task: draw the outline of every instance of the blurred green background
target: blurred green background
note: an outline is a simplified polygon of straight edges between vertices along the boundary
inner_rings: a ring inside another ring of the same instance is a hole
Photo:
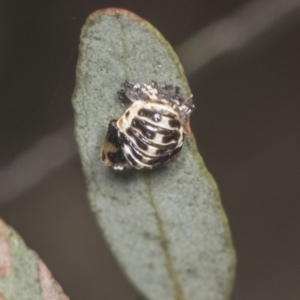
[[[121,7],[132,11],[154,24],[178,52],[184,65],[194,97],[196,111],[192,116],[192,126],[199,148],[208,168],[218,183],[224,207],[228,216],[238,257],[238,271],[233,300],[300,299],[300,251],[300,120],[300,0],[243,1],[239,0],[134,1],[74,0],[1,0],[0,8],[0,216],[18,231],[30,247],[38,252],[72,300],[116,299],[129,300],[134,299],[134,291],[122,274],[99,233],[87,204],[84,182],[72,132],[73,113],[71,103],[80,30],[87,16],[97,9],[108,7]]]

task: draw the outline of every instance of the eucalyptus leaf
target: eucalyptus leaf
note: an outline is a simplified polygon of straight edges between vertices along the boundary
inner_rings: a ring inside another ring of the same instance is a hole
[[[100,150],[103,144],[109,120],[120,118],[126,108],[118,99],[117,92],[125,80],[133,82],[146,82],[155,81],[179,86],[186,97],[191,94],[181,64],[169,44],[149,23],[129,12],[119,9],[107,9],[98,11],[89,16],[82,30],[76,84],[73,98],[76,126],[75,130],[87,186],[90,205],[114,255],[125,273],[136,288],[149,300],[218,300],[229,299],[231,292],[235,269],[235,257],[227,220],[222,208],[216,184],[206,169],[197,149],[194,138],[189,135],[178,159],[168,166],[148,171],[129,170],[118,172],[102,165],[100,161]]]
[[[10,227],[8,226],[0,219],[0,300],[68,300],[69,298],[64,294],[62,289],[54,279],[45,265],[33,251],[27,248],[25,244],[18,234]]]

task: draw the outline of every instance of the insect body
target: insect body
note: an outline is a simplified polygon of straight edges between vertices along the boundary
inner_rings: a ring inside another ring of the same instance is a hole
[[[105,143],[102,149],[101,158],[102,162],[106,165],[121,170],[125,168],[150,169],[156,166],[166,165],[174,160],[179,153],[182,147],[185,135],[184,125],[195,106],[191,103],[192,97],[185,99],[182,95],[178,87],[169,85],[160,85],[154,82],[147,84],[135,84],[124,82],[125,89],[118,92],[120,100],[129,99],[133,103],[118,120],[112,120],[109,124]]]

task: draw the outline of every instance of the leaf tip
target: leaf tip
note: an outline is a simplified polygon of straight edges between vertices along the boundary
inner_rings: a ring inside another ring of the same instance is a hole
[[[102,15],[121,16],[125,16],[134,20],[140,23],[142,23],[146,21],[134,13],[125,9],[121,8],[103,8],[105,9],[100,9],[92,13],[92,14],[88,17],[92,19]]]

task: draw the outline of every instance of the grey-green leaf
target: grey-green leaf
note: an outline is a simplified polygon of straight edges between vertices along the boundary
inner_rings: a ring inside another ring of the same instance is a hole
[[[88,195],[91,207],[102,230],[114,254],[128,278],[148,300],[218,300],[229,299],[232,287],[235,268],[235,257],[227,221],[221,205],[216,185],[205,167],[202,159],[198,153],[193,137],[188,137],[178,160],[171,165],[148,172],[134,171],[117,172],[102,165],[99,157],[109,121],[120,117],[125,109],[118,100],[117,93],[125,79],[134,82],[149,82],[153,80],[162,83],[178,85],[187,97],[191,94],[180,63],[172,48],[150,24],[131,13],[118,9],[108,9],[96,12],[89,17],[82,31],[75,92],[73,98],[76,122],[76,135],[87,185]]]
[[[27,248],[24,242],[12,228],[8,226],[0,219],[0,300],[68,300],[69,298],[64,294],[62,289],[54,279],[45,265],[33,251]]]

